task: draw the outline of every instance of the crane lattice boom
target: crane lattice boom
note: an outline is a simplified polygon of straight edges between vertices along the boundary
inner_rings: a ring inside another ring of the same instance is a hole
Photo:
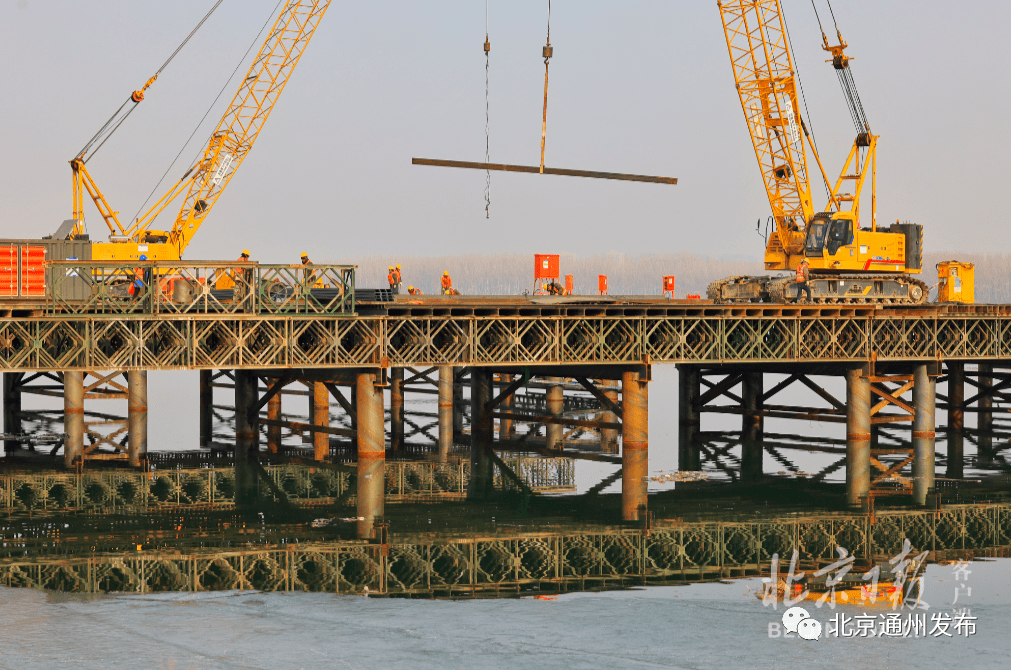
[[[718,3],[721,12],[737,88],[774,216],[780,230],[802,229],[813,213],[800,109],[797,103],[797,84],[788,46],[785,25],[778,0],[723,0]]]

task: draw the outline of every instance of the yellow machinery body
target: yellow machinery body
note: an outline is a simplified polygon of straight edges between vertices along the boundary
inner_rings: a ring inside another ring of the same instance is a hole
[[[969,304],[974,304],[974,264],[956,261],[945,261],[937,264],[938,276],[938,302],[957,302]]]

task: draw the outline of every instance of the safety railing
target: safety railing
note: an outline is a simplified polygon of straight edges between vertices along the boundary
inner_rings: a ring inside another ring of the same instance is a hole
[[[318,265],[263,265],[253,262],[205,262],[139,261],[129,262],[65,260],[46,262],[46,290],[49,313],[117,316],[126,314],[149,315],[176,314],[307,314],[352,315],[354,311],[354,266]]]
[[[276,265],[259,264],[258,301],[262,313],[293,314],[354,314],[354,266],[318,265],[314,264]]]

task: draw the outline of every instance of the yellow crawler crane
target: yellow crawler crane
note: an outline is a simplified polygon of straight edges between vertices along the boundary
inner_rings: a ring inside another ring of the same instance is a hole
[[[798,106],[798,81],[792,60],[785,22],[779,0],[722,0],[718,1],[737,88],[773,214],[773,229],[766,232],[765,270],[795,271],[805,257],[809,262],[813,300],[819,303],[922,303],[928,298],[928,285],[910,275],[922,273],[922,225],[894,223],[886,229],[878,227],[876,217],[876,152],[878,137],[873,134],[857,92],[841,33],[837,29],[838,45],[830,45],[823,31],[823,43],[839,78],[857,133],[851,151],[822,211],[814,211],[806,149],[810,149],[826,186],[830,183]],[[786,276],[736,276],[713,282],[708,289],[708,297],[719,303],[782,302],[795,299],[798,292],[793,274]],[[871,221],[861,222],[860,197],[869,176],[871,195]]]
[[[85,192],[91,197],[110,231],[109,242],[96,242],[91,245],[91,260],[126,261],[144,255],[150,260],[178,260],[249,152],[329,5],[331,0],[289,0],[280,12],[259,52],[199,159],[168,192],[145,213],[126,226],[120,222],[117,212],[112,209],[85,166],[90,147],[100,147],[104,131],[118,126],[116,115],[71,162],[73,172],[73,218],[65,222],[55,236],[60,239],[82,239],[83,233]],[[172,225],[168,230],[155,230],[151,227],[155,220],[182,192],[186,195]],[[144,97],[144,91],[157,79],[155,74],[140,91],[135,91],[123,106],[138,104]]]

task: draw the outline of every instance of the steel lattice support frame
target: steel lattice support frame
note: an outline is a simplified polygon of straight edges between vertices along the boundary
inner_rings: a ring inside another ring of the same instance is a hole
[[[955,360],[994,362],[1011,359],[1011,315],[982,311],[959,313],[928,307],[915,313],[861,308],[728,308],[712,306],[693,310],[650,308],[616,310],[621,316],[588,317],[588,308],[557,310],[550,316],[377,316],[373,317],[192,315],[55,316],[0,319],[0,370],[6,372],[79,369],[219,369],[307,367],[472,366],[542,364],[558,365],[652,363],[751,363]]]
[[[700,469],[705,464],[725,473],[732,480],[756,480],[762,476],[758,449],[768,453],[794,475],[813,476],[802,472],[781,451],[790,449],[838,454],[840,459],[812,477],[818,481],[845,465],[848,503],[857,507],[875,496],[900,493],[911,494],[922,504],[928,491],[933,489],[934,448],[934,385],[938,370],[937,362],[915,364],[893,363],[881,364],[851,363],[814,366],[792,364],[708,365],[679,365],[681,427],[679,449],[681,469]],[[762,422],[768,418],[847,424],[845,439],[774,433],[766,436]],[[698,418],[701,413],[737,414],[742,416],[742,431],[700,431]],[[807,387],[827,407],[773,404],[775,396],[794,385]],[[812,375],[846,378],[847,396],[841,400],[813,380]],[[765,373],[784,375],[785,379],[763,390],[760,376]],[[878,444],[873,441],[873,428],[882,430]],[[731,451],[740,445],[740,459]]]

